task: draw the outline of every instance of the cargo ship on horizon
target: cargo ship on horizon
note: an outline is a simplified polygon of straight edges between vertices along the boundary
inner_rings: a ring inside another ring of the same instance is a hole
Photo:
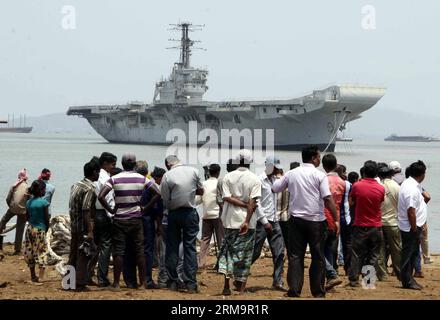
[[[11,118],[8,114],[8,120],[4,120],[0,119],[0,129],[0,133],[30,133],[34,127],[30,127],[26,126],[26,116],[21,116],[20,114],[19,121],[19,125],[17,128],[15,125],[15,118],[16,117],[12,116],[12,126],[10,126],[10,122]],[[7,124],[7,126],[2,126],[1,124]]]
[[[414,136],[401,136],[394,134],[392,134],[384,139],[384,141],[389,141],[408,142],[431,142],[440,141],[440,139],[432,137],[424,136],[418,136],[420,135]]]

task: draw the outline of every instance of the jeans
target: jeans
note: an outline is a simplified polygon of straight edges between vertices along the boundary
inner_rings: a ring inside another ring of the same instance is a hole
[[[326,263],[326,279],[333,279],[338,276],[337,269],[337,261],[338,237],[335,231],[327,230],[326,238],[324,248],[324,252]]]
[[[422,228],[418,227],[415,232],[405,232],[401,230],[402,246],[401,265],[401,279],[403,287],[406,288],[416,283],[413,276],[417,261],[417,257],[420,253],[420,240],[421,236]]]
[[[98,284],[103,285],[109,285],[108,273],[110,260],[111,250],[111,243],[112,245],[111,237],[112,221],[107,215],[106,210],[96,210],[94,222],[94,237],[95,243],[98,248],[97,255],[94,260],[94,265],[98,264],[98,272],[97,276],[98,280]]]
[[[367,227],[353,226],[352,243],[352,250],[351,263],[348,271],[349,275],[349,280],[354,282],[359,280],[359,275],[364,265],[375,266],[378,260],[381,245],[383,236],[381,227]]]
[[[12,212],[8,209],[7,211],[0,221],[0,234],[2,233],[5,228],[7,223],[15,216],[17,217],[16,226],[15,238],[14,249],[15,253],[20,253],[21,251],[22,244],[23,240],[23,236],[26,223],[26,215],[24,214],[16,214]]]
[[[283,285],[283,281],[282,277],[284,270],[284,250],[285,250],[283,237],[279,222],[275,222],[269,221],[272,226],[272,233],[268,235],[263,225],[259,222],[257,223],[256,230],[255,245],[252,260],[252,264],[260,257],[263,246],[267,237],[269,244],[272,255],[272,258],[274,267],[273,276],[273,286]]]
[[[168,285],[169,279],[166,267],[166,237],[168,225],[162,224],[164,233],[165,234],[158,236],[159,244],[158,249],[159,257],[158,276],[157,281],[159,286],[164,288]],[[183,246],[180,242],[179,249],[179,255],[178,264],[176,270],[178,274],[180,284],[184,282],[183,267]]]
[[[325,221],[321,222],[314,222],[305,220],[300,218],[292,217],[289,221],[289,234],[294,236],[289,237],[289,244],[290,250],[288,260],[289,263],[288,268],[287,279],[289,287],[289,294],[295,296],[300,296],[302,290],[304,279],[304,260],[307,244],[309,244],[312,260],[309,270],[310,286],[311,292],[314,297],[321,297],[325,296],[325,291],[324,287],[325,281],[325,263],[324,248],[327,225]]]
[[[168,225],[166,247],[166,266],[170,284],[171,283],[178,283],[179,279],[177,270],[179,255],[179,246],[180,242],[183,242],[184,259],[183,264],[184,275],[187,288],[192,289],[197,288],[197,282],[196,275],[198,266],[197,261],[196,241],[199,230],[199,216],[197,212],[194,208],[187,208],[183,207],[175,210],[169,210],[168,219]]]

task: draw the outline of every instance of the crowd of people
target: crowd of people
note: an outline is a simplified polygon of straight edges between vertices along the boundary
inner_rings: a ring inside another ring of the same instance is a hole
[[[266,158],[264,172],[258,175],[251,171],[252,153],[245,149],[240,150],[235,158],[228,161],[225,174],[222,178],[220,164],[207,165],[203,183],[197,169],[182,163],[174,154],[165,158],[165,168],[156,167],[150,172],[146,161],[137,161],[135,154],[125,153],[121,160],[122,169],[117,168],[117,156],[106,152],[84,164],[84,177],[71,187],[69,206],[71,226],[71,244],[68,264],[75,268],[75,291],[86,291],[93,285],[119,291],[121,274],[128,288],[164,289],[198,293],[197,269],[212,268],[224,277],[223,295],[232,295],[230,279],[233,289],[244,295],[252,265],[260,256],[265,243],[269,245],[273,261],[272,289],[284,292],[287,297],[300,297],[304,280],[304,263],[307,250],[312,254],[309,272],[311,294],[315,297],[325,297],[326,292],[343,283],[340,276],[342,264],[350,286],[375,285],[374,281],[360,282],[360,275],[375,273],[379,282],[395,275],[404,288],[419,290],[423,288],[414,278],[423,277],[421,262],[430,263],[427,239],[427,205],[431,197],[422,186],[427,166],[421,161],[414,162],[403,172],[399,163],[393,160],[390,164],[366,161],[359,172],[349,172],[332,153],[322,156],[317,146],[311,145],[302,149],[302,164],[292,161],[289,170],[285,170],[278,157],[273,155]],[[50,205],[55,189],[50,182],[51,170],[43,169],[40,177],[29,185],[26,170],[21,171],[7,198],[8,210],[0,222],[0,235],[13,215],[18,217],[14,253],[20,255],[24,228],[27,220],[24,255],[34,283],[41,284],[44,276],[46,244],[45,236],[50,222]],[[217,259],[214,267],[206,262],[213,239]],[[200,222],[197,206],[201,206],[202,220],[200,252],[195,248]],[[111,258],[113,262],[113,283],[108,279]],[[157,281],[153,279],[153,264],[158,266]],[[283,269],[286,258],[288,262],[287,274]],[[389,274],[389,259],[393,270]]]

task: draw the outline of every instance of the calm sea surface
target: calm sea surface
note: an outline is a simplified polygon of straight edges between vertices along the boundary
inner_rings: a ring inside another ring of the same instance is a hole
[[[134,152],[139,160],[147,160],[151,169],[155,166],[163,166],[164,158],[168,147],[137,145],[109,144],[97,135],[59,134],[1,134],[0,135],[0,215],[3,215],[7,208],[5,199],[9,188],[16,178],[18,171],[23,168],[27,169],[31,179],[36,179],[40,171],[45,167],[49,168],[53,173],[52,182],[57,188],[52,203],[52,211],[54,215],[68,212],[68,202],[70,186],[82,177],[82,166],[94,155],[98,156],[104,151],[112,152],[120,158],[124,152]],[[432,200],[429,204],[429,233],[430,247],[432,252],[440,253],[440,143],[435,142],[429,143],[386,142],[378,140],[358,140],[351,143],[342,143],[336,146],[336,154],[339,163],[345,164],[349,171],[358,171],[364,161],[369,160],[388,162],[395,160],[399,161],[404,167],[419,159],[423,160],[428,166],[427,177],[423,184],[425,188],[431,193]],[[291,161],[300,161],[300,152],[281,151],[277,153],[286,169]],[[253,168],[257,173],[264,171],[260,165]],[[192,149],[187,153],[192,155],[197,154],[197,149]],[[5,240],[12,240],[11,234]],[[223,162],[222,169],[224,174],[225,167]]]

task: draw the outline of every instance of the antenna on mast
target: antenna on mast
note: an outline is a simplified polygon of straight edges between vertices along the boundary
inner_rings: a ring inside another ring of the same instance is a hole
[[[189,22],[183,22],[176,24],[170,24],[171,28],[169,30],[177,31],[181,31],[181,40],[173,39],[169,39],[169,41],[180,42],[180,46],[170,47],[166,49],[180,49],[180,60],[179,64],[186,68],[190,68],[190,58],[192,49],[197,49],[206,51],[206,49],[197,47],[193,48],[193,44],[201,42],[197,40],[191,40],[189,37],[189,32],[200,31],[206,25],[194,25]]]

